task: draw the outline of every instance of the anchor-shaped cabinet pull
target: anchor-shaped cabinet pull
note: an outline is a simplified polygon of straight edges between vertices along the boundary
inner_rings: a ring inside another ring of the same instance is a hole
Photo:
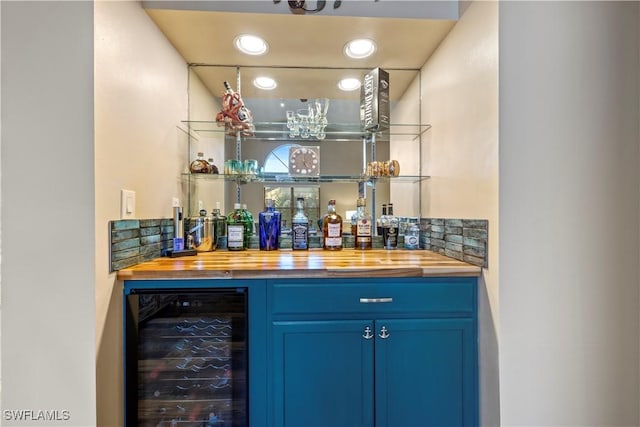
[[[367,339],[368,340],[372,339],[374,336],[370,327],[368,326],[366,326],[364,330],[363,338]]]
[[[387,326],[382,326],[381,330],[379,334],[379,337],[383,339],[387,339],[390,335],[386,327]]]

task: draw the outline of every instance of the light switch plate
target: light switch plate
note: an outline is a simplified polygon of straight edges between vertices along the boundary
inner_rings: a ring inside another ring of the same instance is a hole
[[[121,219],[131,219],[135,218],[135,191],[128,190],[122,189],[121,192]]]

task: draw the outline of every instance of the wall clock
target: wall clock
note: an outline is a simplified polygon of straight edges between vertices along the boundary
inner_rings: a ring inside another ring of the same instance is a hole
[[[319,146],[294,146],[290,148],[289,157],[289,174],[292,176],[312,176],[316,177],[319,176],[320,170],[320,163]]]

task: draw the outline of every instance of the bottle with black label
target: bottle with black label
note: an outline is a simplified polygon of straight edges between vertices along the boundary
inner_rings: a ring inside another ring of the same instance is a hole
[[[376,223],[377,221],[376,228],[377,232],[376,236],[382,236],[383,234],[383,224],[385,223],[387,216],[387,205],[383,203],[382,208],[382,212],[381,216],[377,218]]]
[[[398,238],[399,224],[398,218],[394,216],[393,211],[393,204],[389,203],[387,207],[387,214],[384,218],[382,231],[384,248],[389,249],[397,249]]]
[[[309,246],[309,220],[304,211],[304,199],[300,197],[297,200],[297,211],[292,220],[292,246],[294,250],[308,250]]]

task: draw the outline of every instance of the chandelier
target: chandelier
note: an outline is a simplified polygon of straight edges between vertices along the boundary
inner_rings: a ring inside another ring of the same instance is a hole
[[[329,105],[329,98],[320,98],[308,103],[308,108],[295,111],[290,110],[286,111],[287,125],[289,132],[289,138],[295,138],[299,137],[307,139],[312,137],[321,140],[326,138],[325,129],[328,123],[326,116]]]

